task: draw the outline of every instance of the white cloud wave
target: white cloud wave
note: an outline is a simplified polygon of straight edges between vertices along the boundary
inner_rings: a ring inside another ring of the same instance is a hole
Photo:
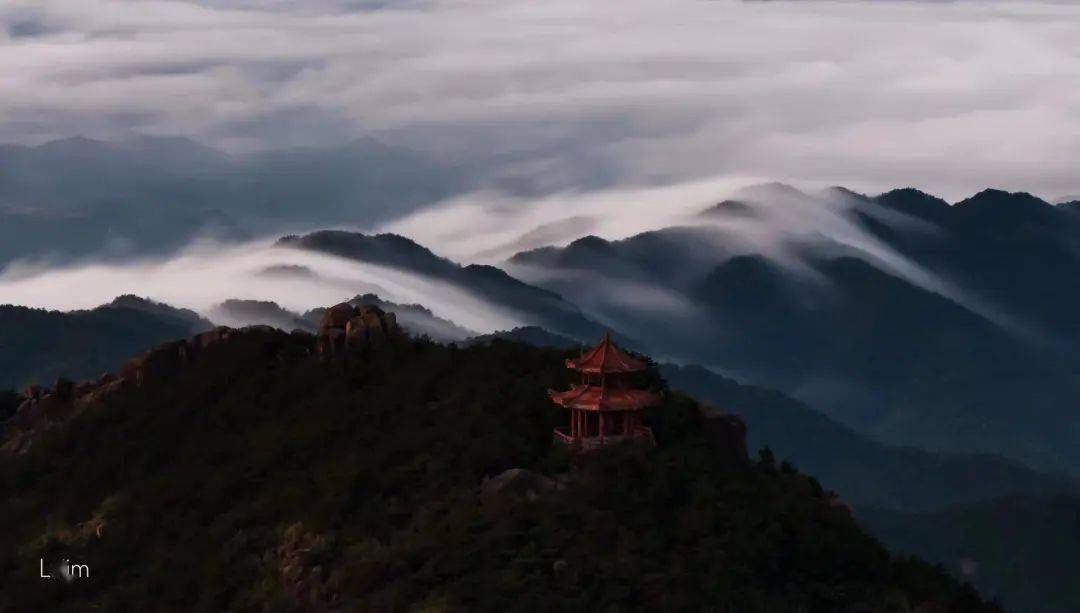
[[[285,308],[300,313],[312,308],[329,306],[369,291],[377,292],[383,299],[406,304],[420,303],[430,307],[435,314],[482,333],[519,326],[519,320],[458,287],[395,269],[367,264],[308,251],[278,247],[262,242],[228,246],[209,244],[195,245],[175,257],[126,263],[86,263],[56,268],[15,265],[0,275],[0,304],[10,303],[43,308],[67,310],[95,307],[123,294],[135,294],[212,316],[214,306],[229,298],[275,301]],[[263,274],[273,266],[302,266],[313,272],[313,276]]]

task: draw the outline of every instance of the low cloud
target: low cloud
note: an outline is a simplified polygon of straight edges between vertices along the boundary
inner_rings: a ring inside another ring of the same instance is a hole
[[[564,192],[533,198],[514,197],[500,192],[475,193],[443,202],[382,226],[381,230],[406,235],[448,257],[462,262],[496,264],[520,251],[550,245],[562,245],[588,234],[614,240],[663,227],[700,222],[694,218],[704,209],[738,188],[760,182],[760,178],[740,177],[683,183],[658,187],[599,190],[584,192]]]
[[[602,322],[629,330],[662,314],[683,321],[709,322],[710,316],[680,291],[694,291],[683,283],[696,284],[716,265],[738,254],[763,255],[795,276],[811,283],[828,283],[814,267],[820,257],[854,256],[928,291],[944,296],[1026,339],[1044,340],[1034,328],[916,263],[869,232],[851,214],[854,207],[894,227],[927,234],[943,231],[935,225],[857,198],[847,191],[804,184],[805,192],[784,184],[759,184],[752,178],[744,178],[695,182],[654,188],[603,190],[584,193],[563,193],[535,199],[510,199],[504,196],[476,194],[439,204],[385,226],[381,229],[406,235],[442,254],[467,262],[483,261],[500,265],[523,280],[558,291]],[[600,260],[595,270],[552,268],[507,260],[516,253],[538,247],[530,239],[541,233],[546,245],[563,246],[588,234],[615,241],[663,228],[679,228],[680,234],[669,236],[671,253],[653,244],[648,256],[655,259],[676,259],[683,279],[669,278],[642,280],[637,270],[621,271]],[[749,203],[746,213],[706,215],[701,214],[725,197]],[[637,318],[632,323],[617,318],[628,314]]]
[[[213,317],[215,306],[228,299],[270,300],[297,313],[347,300],[361,293],[374,292],[386,300],[407,304],[420,303],[430,307],[435,314],[482,333],[521,326],[521,321],[455,286],[398,270],[301,250],[273,246],[270,242],[225,246],[205,243],[193,246],[174,258],[152,259],[126,264],[94,263],[52,268],[16,264],[0,275],[0,302],[60,310],[91,308],[110,301],[118,295],[134,294]]]

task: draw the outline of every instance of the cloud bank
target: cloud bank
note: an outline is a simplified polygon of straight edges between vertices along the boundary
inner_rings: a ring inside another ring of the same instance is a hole
[[[206,243],[194,245],[178,256],[123,264],[93,262],[63,267],[14,266],[0,275],[0,302],[60,310],[93,308],[124,294],[136,294],[215,318],[215,307],[227,299],[271,300],[296,313],[342,302],[362,293],[375,292],[385,300],[406,304],[419,303],[429,307],[435,314],[482,333],[521,326],[521,322],[496,307],[452,285],[398,270],[301,250],[276,247],[267,242],[225,246]]]
[[[331,144],[366,135],[423,150],[481,171],[489,165],[500,167],[494,183],[546,191],[671,183],[720,176],[758,176],[805,184],[842,184],[871,193],[904,183],[955,199],[987,186],[1034,191],[1048,198],[1080,192],[1074,161],[1080,154],[1080,4],[1051,2],[656,2],[649,0],[602,2],[501,0],[386,2],[314,1],[8,0],[0,10],[0,140],[30,143],[77,134],[116,139],[138,134],[187,136],[238,152],[280,146]]]

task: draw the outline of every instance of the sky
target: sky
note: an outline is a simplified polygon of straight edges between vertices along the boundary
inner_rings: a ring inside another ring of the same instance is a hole
[[[890,2],[784,2],[604,0],[305,1],[7,0],[0,4],[0,142],[33,144],[76,135],[107,139],[147,135],[187,137],[236,153],[295,146],[328,146],[367,136],[482,167],[485,160],[513,161],[517,172],[554,189],[664,185],[749,176],[809,186],[843,185],[869,193],[909,184],[954,200],[989,186],[1032,192],[1051,200],[1080,192],[1080,3],[1026,1]]]

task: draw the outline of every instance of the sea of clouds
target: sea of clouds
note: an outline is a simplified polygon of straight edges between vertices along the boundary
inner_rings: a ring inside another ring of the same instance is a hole
[[[990,186],[1056,196],[1080,192],[1080,4],[1048,1],[869,2],[614,1],[516,0],[373,2],[345,1],[9,0],[0,5],[0,141],[30,144],[78,134],[110,140],[144,135],[189,137],[237,154],[282,147],[331,146],[365,136],[418,151],[475,175],[476,190],[366,230],[396,231],[458,261],[500,263],[515,252],[595,234],[612,240],[671,225],[702,223],[696,213],[745,186],[774,178],[814,191],[834,184],[872,193],[909,184],[954,200]],[[242,245],[194,245],[176,257],[147,258],[130,264],[85,262],[56,268],[16,263],[0,275],[0,303],[83,309],[130,292],[205,312],[226,298],[267,299],[297,311],[336,302],[376,285],[387,300],[425,303],[445,317],[482,332],[521,323],[459,291],[402,273],[311,254],[282,255],[265,240]],[[819,199],[820,207],[773,206],[762,217],[723,228],[726,242],[785,261],[785,245],[815,232],[918,284],[970,304],[962,294],[889,251],[845,220],[841,208]],[[253,274],[281,259],[318,270],[317,280],[275,279]],[[656,305],[671,306],[672,297],[656,293]]]
[[[497,164],[503,183],[519,178],[544,191],[683,182],[722,176],[759,176],[800,184],[840,184],[868,192],[910,184],[955,200],[988,186],[1031,191],[1049,198],[1080,193],[1074,162],[1080,152],[1080,4],[1072,2],[981,0],[949,2],[809,1],[787,2],[604,0],[352,1],[7,0],[0,7],[0,141],[33,143],[76,134],[111,139],[143,134],[189,137],[233,151],[334,143],[369,135],[469,165],[474,173]]]

